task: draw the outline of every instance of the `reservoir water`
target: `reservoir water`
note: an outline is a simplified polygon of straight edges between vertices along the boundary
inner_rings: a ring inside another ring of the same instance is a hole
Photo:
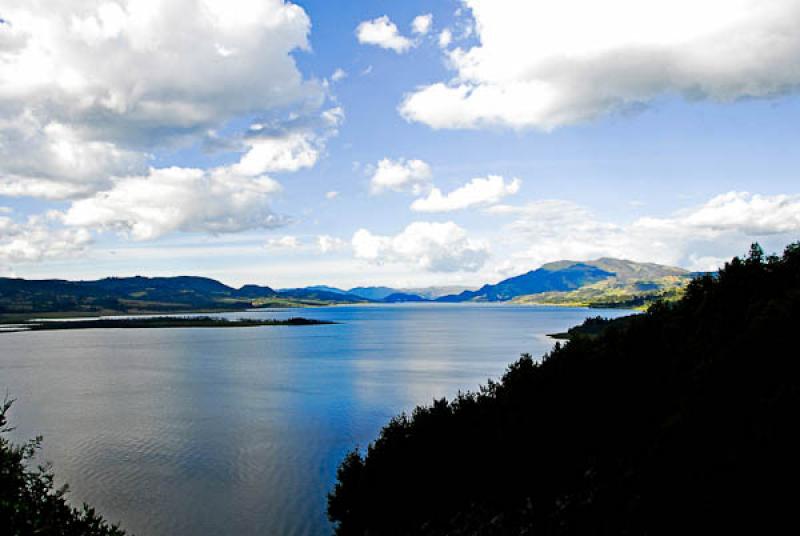
[[[555,343],[546,334],[565,330],[591,316],[618,317],[631,311],[497,305],[405,305],[355,306],[226,313],[225,317],[282,318],[297,316],[341,322],[333,325],[237,328],[77,330],[0,334],[0,390],[16,400],[11,413],[12,439],[19,441],[43,434],[45,446],[38,460],[52,462],[59,482],[70,482],[72,503],[89,502],[110,520],[138,536],[329,535],[332,529],[325,516],[326,498],[342,456],[356,445],[366,446],[392,416],[437,398],[475,389],[489,378],[496,378],[524,351],[539,357]]]

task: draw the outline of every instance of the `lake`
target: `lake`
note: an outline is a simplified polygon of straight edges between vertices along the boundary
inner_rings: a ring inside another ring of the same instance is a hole
[[[326,535],[332,532],[325,515],[326,498],[342,456],[356,445],[366,446],[392,416],[438,397],[455,395],[459,390],[474,390],[489,378],[496,378],[524,351],[539,357],[555,343],[546,334],[565,330],[591,316],[617,317],[631,311],[500,305],[401,304],[275,310],[218,315],[230,318],[285,318],[296,316],[341,322],[336,325],[182,329],[122,329],[30,332],[0,335],[0,389],[17,400],[11,412],[12,438],[18,441],[44,435],[43,460],[52,461],[59,481],[70,482],[72,503],[89,502],[105,516],[138,536]]]

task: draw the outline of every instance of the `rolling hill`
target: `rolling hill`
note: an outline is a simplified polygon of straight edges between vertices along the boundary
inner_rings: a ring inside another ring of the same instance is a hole
[[[36,280],[0,278],[0,315],[6,316],[56,313],[87,314],[187,312],[191,311],[237,309],[254,307],[320,305],[338,303],[359,303],[370,301],[351,294],[342,294],[321,290],[294,289],[289,291],[277,291],[267,286],[247,285],[237,289],[210,278],[187,276],[153,278],[137,276],[124,278],[107,278],[94,281]]]
[[[441,297],[436,300],[442,302],[493,302],[512,301],[516,303],[539,304],[604,306],[639,306],[654,300],[678,295],[691,279],[692,274],[680,268],[650,263],[642,263],[608,257],[590,261],[575,261],[565,260],[546,264],[536,270],[490,285],[486,285],[475,291],[466,291],[459,294]]]

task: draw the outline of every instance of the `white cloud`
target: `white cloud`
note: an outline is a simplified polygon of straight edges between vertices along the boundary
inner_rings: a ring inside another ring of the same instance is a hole
[[[778,248],[795,239],[800,230],[800,195],[786,195],[764,196],[741,192],[731,192],[714,197],[702,205],[680,211],[668,217],[643,217],[626,224],[619,224],[602,221],[586,208],[568,201],[546,200],[519,206],[499,205],[486,210],[493,214],[514,216],[514,220],[506,229],[505,235],[520,248],[513,254],[520,270],[551,261],[565,259],[582,260],[605,256],[685,266],[695,270],[712,269],[714,264],[735,254],[741,254],[751,241],[769,242]]]
[[[699,209],[684,216],[684,224],[693,228],[703,228],[719,231],[736,230],[751,236],[787,233],[800,231],[800,196],[780,195],[770,196],[754,195],[744,192],[731,192],[715,197]]]
[[[249,148],[238,164],[233,166],[233,171],[239,174],[247,176],[255,176],[271,172],[291,172],[314,166],[319,155],[318,149],[314,144],[311,136],[307,133],[297,132],[284,136],[256,138],[245,140]]]
[[[488,247],[485,243],[470,239],[465,230],[452,222],[441,223],[425,222],[413,222],[397,235],[391,236],[375,235],[365,229],[358,230],[352,237],[352,244],[356,258],[380,264],[385,263],[400,263],[414,265],[424,270],[434,272],[477,271],[483,266],[489,255]]]
[[[342,239],[328,235],[319,235],[317,238],[317,243],[319,250],[323,254],[342,250],[348,248],[348,243]]]
[[[432,176],[430,166],[423,161],[416,159],[405,160],[401,158],[395,161],[385,158],[378,162],[377,167],[371,179],[371,189],[373,193],[380,193],[386,190],[401,191],[412,191],[418,194],[429,184]]]
[[[464,209],[476,206],[488,205],[497,203],[506,196],[516,194],[519,190],[521,182],[517,177],[507,183],[502,176],[492,175],[485,178],[474,178],[463,186],[445,195],[437,188],[433,188],[426,197],[415,200],[411,206],[412,210],[420,212],[446,212]]]
[[[300,241],[296,236],[287,235],[282,237],[276,238],[272,238],[266,241],[265,246],[268,249],[297,249],[301,247]]]
[[[19,223],[6,216],[0,215],[0,263],[6,264],[36,262],[49,259],[55,259],[73,256],[84,252],[92,241],[90,233],[85,229],[73,229],[56,227],[47,218],[39,217],[34,217],[23,223]]]
[[[333,73],[331,76],[331,80],[335,82],[341,81],[341,80],[345,79],[348,75],[346,71],[340,68],[337,68]]]
[[[195,141],[234,118],[269,112],[292,105],[306,109],[318,106],[324,95],[320,84],[304,81],[290,53],[308,47],[309,19],[300,6],[280,0],[163,0],[139,1],[65,0],[45,5],[24,0],[5,0],[2,16],[9,23],[0,25],[0,194],[69,197],[88,195],[110,187],[109,177],[146,174],[150,150],[170,148]]]
[[[236,232],[250,229],[278,227],[286,223],[285,219],[273,213],[268,205],[274,194],[280,190],[280,184],[268,177],[242,177],[231,172],[230,168],[217,168],[207,171],[199,169],[173,167],[161,169],[151,169],[148,175],[117,179],[109,190],[99,192],[92,197],[75,201],[63,215],[64,224],[75,227],[117,231],[139,241],[158,238],[174,231],[216,233]]]
[[[234,173],[246,176],[258,176],[266,173],[295,172],[301,169],[314,167],[328,139],[338,133],[338,127],[344,119],[344,110],[339,106],[322,111],[317,117],[306,117],[296,123],[280,124],[276,126],[260,124],[252,125],[248,135],[243,142],[247,149],[238,163],[231,168]]]
[[[744,97],[767,97],[795,91],[800,85],[800,34],[795,29],[800,16],[800,2],[794,0],[755,1],[751,0],[663,0],[644,2],[633,0],[534,2],[523,0],[463,0],[475,19],[479,44],[467,49],[458,48],[446,54],[457,75],[448,82],[438,82],[411,92],[399,108],[408,120],[423,122],[435,128],[477,128],[489,125],[548,129],[601,116],[625,108],[645,104],[660,95],[679,93],[691,98],[707,98],[726,101]]]
[[[339,192],[337,191],[329,191],[325,193],[325,198],[329,200],[331,200],[335,199],[339,196]]]
[[[441,48],[446,48],[452,43],[453,39],[452,31],[448,28],[446,28],[440,32],[438,39],[438,43]]]
[[[414,42],[410,39],[400,34],[396,25],[390,20],[388,16],[384,15],[375,19],[361,22],[356,29],[356,37],[360,43],[375,45],[385,49],[390,49],[398,53],[404,53],[414,46]]]
[[[429,13],[427,14],[420,15],[414,18],[411,24],[412,32],[419,35],[425,35],[431,30],[433,23],[433,15]]]

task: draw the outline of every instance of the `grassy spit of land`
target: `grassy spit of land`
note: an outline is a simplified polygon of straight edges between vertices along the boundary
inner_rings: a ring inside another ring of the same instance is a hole
[[[91,329],[130,328],[223,328],[271,326],[299,326],[332,324],[336,322],[295,317],[283,320],[273,319],[243,319],[231,320],[206,316],[194,317],[168,316],[160,317],[104,318],[36,321],[31,320],[9,325],[1,333],[7,333],[23,331],[37,331]]]

